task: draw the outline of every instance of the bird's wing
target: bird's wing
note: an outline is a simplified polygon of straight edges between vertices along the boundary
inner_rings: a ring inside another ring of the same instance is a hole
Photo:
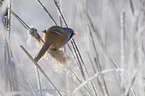
[[[34,59],[36,63],[37,62],[39,61],[41,57],[43,57],[46,52],[50,46],[53,42],[49,40],[46,40],[46,41],[41,49],[35,57]]]
[[[63,30],[61,29],[52,29],[51,32],[58,35],[61,35]]]

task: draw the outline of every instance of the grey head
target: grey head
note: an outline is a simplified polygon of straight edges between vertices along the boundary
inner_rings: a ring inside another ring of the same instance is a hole
[[[63,27],[65,31],[67,36],[68,36],[68,40],[70,40],[74,34],[74,32],[71,28]]]

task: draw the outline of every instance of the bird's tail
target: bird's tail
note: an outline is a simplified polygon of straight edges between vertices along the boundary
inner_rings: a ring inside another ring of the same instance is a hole
[[[36,56],[35,55],[34,61],[37,62],[41,59],[40,58],[44,56],[44,54],[45,54],[52,43],[52,40],[51,42],[47,40],[44,44],[43,46]]]

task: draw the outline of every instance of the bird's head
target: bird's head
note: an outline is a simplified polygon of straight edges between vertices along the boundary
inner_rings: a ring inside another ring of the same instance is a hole
[[[76,33],[74,33],[74,32],[71,28],[63,27],[65,31],[69,41],[71,39],[73,35],[76,35]]]

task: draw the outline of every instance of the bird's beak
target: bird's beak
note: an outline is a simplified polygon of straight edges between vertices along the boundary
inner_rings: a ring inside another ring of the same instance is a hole
[[[75,35],[77,35],[77,33],[72,34]]]
[[[43,30],[45,31],[41,31],[44,33],[46,33],[46,30]]]

